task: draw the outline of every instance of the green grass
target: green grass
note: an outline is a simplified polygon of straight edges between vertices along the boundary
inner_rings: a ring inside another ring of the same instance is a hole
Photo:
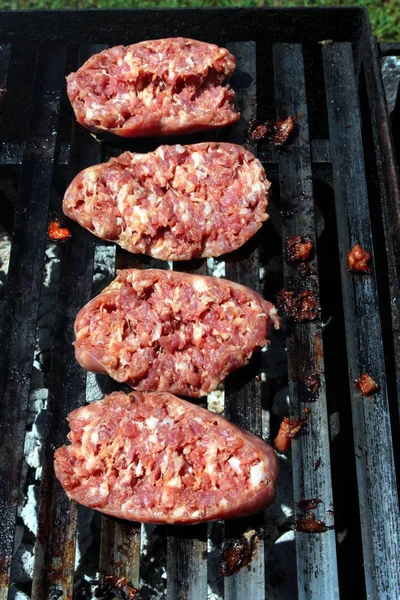
[[[71,9],[84,8],[148,8],[163,7],[167,8],[188,7],[224,7],[241,6],[248,7],[277,6],[287,7],[292,6],[353,6],[357,3],[353,0],[214,0],[0,0],[0,9],[56,9],[67,8]],[[374,35],[381,41],[394,41],[400,38],[400,0],[364,0],[357,5],[364,6],[368,9]]]

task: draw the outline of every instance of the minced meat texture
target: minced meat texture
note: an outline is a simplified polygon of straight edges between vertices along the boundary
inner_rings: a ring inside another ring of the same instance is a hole
[[[93,131],[107,131],[123,137],[134,137],[183,133],[225,126],[238,120],[240,116],[234,105],[234,91],[224,84],[225,79],[233,74],[236,64],[235,58],[225,49],[215,45],[184,38],[169,38],[141,42],[127,47],[117,46],[94,55],[76,72],[67,76],[67,91],[78,122]]]
[[[267,344],[266,336],[270,324],[280,326],[275,307],[249,288],[226,280],[171,271],[153,269],[145,270],[128,269],[119,272],[118,276],[110,286],[81,310],[75,322],[75,349],[77,359],[84,368],[99,372],[106,372],[115,379],[142,391],[166,391],[192,397],[200,397],[212,392],[229,373],[247,364],[253,352]]]
[[[261,439],[238,428],[223,418],[168,393],[152,394],[114,392],[102,400],[76,410],[69,415],[71,432],[68,436],[71,444],[58,449],[55,454],[55,473],[70,498],[86,506],[117,517],[135,521],[158,523],[191,523],[242,516],[260,511],[273,501],[275,480],[278,474],[278,462],[274,450]]]
[[[146,254],[164,260],[188,260],[199,257],[215,257],[238,248],[257,232],[268,217],[266,211],[270,184],[258,159],[244,148],[234,144],[213,142],[184,146],[161,146],[154,152],[143,154],[124,153],[106,163],[87,168],[76,176],[66,192],[63,204],[65,214],[102,239],[113,240],[129,252]]]

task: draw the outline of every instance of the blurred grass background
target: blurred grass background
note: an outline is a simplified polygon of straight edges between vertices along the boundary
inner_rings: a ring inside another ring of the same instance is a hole
[[[260,7],[267,6],[280,7],[303,6],[353,6],[358,3],[352,0],[233,0],[0,0],[0,8],[12,10],[25,9],[63,9],[92,8],[154,8],[159,7],[168,8],[191,7],[233,7],[237,6],[250,7]],[[395,41],[400,39],[400,0],[363,0],[357,5],[366,7],[369,12],[373,32],[379,41]]]

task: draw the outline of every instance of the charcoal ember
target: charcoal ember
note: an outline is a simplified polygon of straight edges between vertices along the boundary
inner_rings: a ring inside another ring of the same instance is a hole
[[[284,316],[297,322],[301,322],[318,320],[321,315],[321,309],[319,299],[314,291],[310,290],[304,290],[298,294],[292,290],[283,290],[278,294],[276,302]]]
[[[357,378],[355,382],[357,386],[361,391],[363,395],[368,396],[375,394],[379,390],[379,386],[376,382],[368,373],[364,373],[358,378]]]
[[[319,533],[327,531],[327,527],[324,522],[320,520],[315,518],[315,516],[312,512],[308,512],[307,516],[296,519],[295,524],[295,530],[300,532],[309,533]]]
[[[305,261],[309,260],[311,251],[313,247],[313,243],[308,236],[287,236],[285,242],[285,250],[287,259],[289,263],[300,261]]]
[[[123,600],[138,600],[138,590],[129,585],[125,577],[117,578],[119,577],[109,574],[103,576],[101,581],[95,592],[95,597],[101,600],[111,600],[115,598]]]
[[[264,531],[261,527],[259,530],[250,532],[239,537],[226,540],[221,553],[219,576],[226,577],[231,575],[250,563],[255,553],[259,541],[263,539],[264,535]]]
[[[249,128],[248,135],[252,141],[266,141],[275,146],[281,146],[286,142],[294,128],[295,124],[293,116],[289,116],[288,118],[282,121],[278,121],[274,122],[270,121],[261,122],[257,121],[251,121],[249,124]]]
[[[371,270],[368,264],[371,258],[371,253],[365,250],[357,243],[353,248],[348,254],[348,262],[350,270],[354,272],[358,272],[370,274]]]

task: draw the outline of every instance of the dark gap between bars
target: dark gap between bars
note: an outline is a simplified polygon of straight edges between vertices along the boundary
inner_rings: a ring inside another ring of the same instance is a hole
[[[398,503],[395,474],[391,441],[389,416],[375,268],[373,257],[370,263],[371,275],[365,276],[348,272],[347,253],[356,243],[372,251],[372,239],[365,174],[358,95],[351,43],[335,43],[322,49],[330,134],[338,233],[348,361],[348,373],[351,399],[363,546],[366,590],[368,597],[396,597],[400,588],[400,568]],[[380,385],[380,391],[372,398],[365,398],[355,386],[354,379],[364,372],[370,373]]]
[[[53,450],[65,443],[68,427],[66,420],[67,414],[85,403],[86,373],[76,362],[72,343],[74,339],[73,327],[77,312],[90,298],[93,268],[94,242],[90,235],[75,223],[68,223],[73,236],[63,245],[60,263],[60,283],[57,306],[57,317],[54,334],[55,341],[53,350],[48,402],[46,430],[43,448],[43,466],[39,510],[39,525],[35,552],[34,575],[32,600],[50,599],[61,593],[68,597],[72,597],[73,589],[77,515],[77,504],[69,500],[54,475],[53,462]],[[69,166],[70,181],[83,168],[100,161],[100,147],[86,130],[73,121],[71,139],[71,150]],[[87,55],[83,47],[78,60],[83,63]]]
[[[2,337],[0,386],[4,394],[0,410],[0,430],[3,450],[12,460],[0,462],[0,504],[2,508],[2,517],[0,521],[0,552],[4,559],[1,576],[0,598],[5,599],[7,594],[12,556],[24,445],[34,347],[36,342],[36,325],[40,296],[46,239],[47,217],[50,198],[59,105],[65,55],[63,50],[42,49],[35,55],[36,61],[27,132],[27,141],[20,173],[20,183],[15,211],[14,228],[6,294]]]
[[[278,160],[280,176],[280,193],[281,205],[286,212],[282,220],[283,268],[285,289],[293,289],[298,293],[305,289],[313,290],[319,299],[318,265],[316,249],[317,235],[315,223],[310,144],[309,139],[307,102],[302,46],[298,44],[275,44],[273,48],[275,95],[278,121],[293,115],[296,126],[291,138],[280,150]],[[304,416],[303,408],[307,407],[310,411],[307,424],[292,442],[292,457],[294,488],[294,517],[301,517],[303,513],[297,513],[297,504],[301,499],[318,498],[321,502],[314,511],[315,516],[331,528],[334,523],[329,444],[328,418],[326,401],[325,372],[322,342],[322,323],[319,317],[315,322],[286,324],[287,334],[289,385],[291,415],[298,419]],[[304,599],[312,597],[334,600],[339,597],[335,536],[334,529],[317,534],[296,533],[298,597]],[[314,245],[309,264],[313,272],[304,278],[300,275],[296,264],[289,264],[285,257],[285,244],[287,235],[309,236]],[[302,389],[303,380],[313,374],[317,375],[320,385],[316,398]],[[317,460],[321,461],[319,467],[315,468]]]

